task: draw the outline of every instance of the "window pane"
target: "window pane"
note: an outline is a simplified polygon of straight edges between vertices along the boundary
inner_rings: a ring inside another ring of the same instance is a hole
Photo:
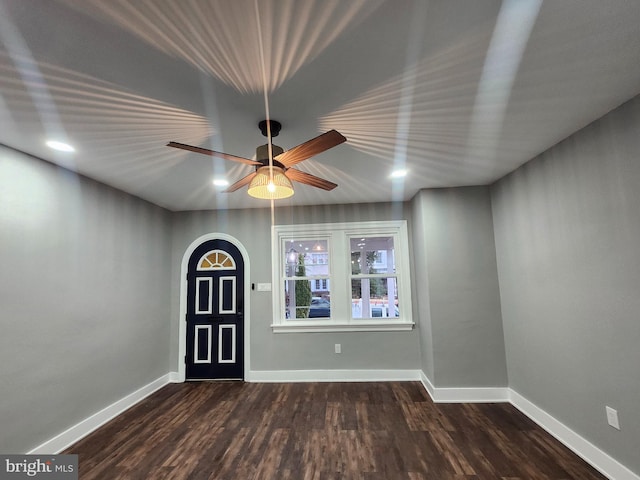
[[[311,289],[311,282],[308,280],[285,280],[285,304],[286,308],[285,317],[292,319],[301,319],[308,318],[309,310],[312,298]]]
[[[308,240],[288,240],[283,243],[284,247],[285,277],[328,275],[329,271],[328,239],[310,239]]]
[[[385,318],[392,317],[394,318],[399,316],[397,289],[397,279],[394,277],[375,277],[373,278],[364,278],[352,279],[351,283],[352,295],[352,318],[374,318],[381,317]]]
[[[289,319],[326,318],[330,318],[330,295],[328,291],[324,292],[312,292],[311,281],[307,280],[285,280],[285,318]]]
[[[352,275],[366,274],[371,273],[395,273],[394,239],[391,235],[387,237],[354,237],[350,238],[351,255],[351,269]]]

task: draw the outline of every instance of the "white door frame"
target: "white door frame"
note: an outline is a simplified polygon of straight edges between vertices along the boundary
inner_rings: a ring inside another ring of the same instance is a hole
[[[249,297],[250,293],[249,258],[248,253],[243,245],[235,238],[227,234],[221,233],[209,233],[199,237],[189,245],[184,254],[182,259],[180,277],[180,313],[178,321],[179,323],[179,344],[177,372],[178,372],[177,382],[184,382],[186,377],[186,366],[184,360],[186,353],[186,317],[187,277],[189,259],[196,248],[206,241],[219,239],[228,241],[238,248],[243,258],[244,264],[244,379],[247,380],[249,376],[250,358],[250,301]]]

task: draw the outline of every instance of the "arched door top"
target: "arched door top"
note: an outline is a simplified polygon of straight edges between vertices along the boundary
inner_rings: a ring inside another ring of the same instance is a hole
[[[199,260],[197,264],[197,270],[201,271],[214,270],[236,270],[236,263],[232,256],[227,252],[220,249],[214,249],[204,254]]]

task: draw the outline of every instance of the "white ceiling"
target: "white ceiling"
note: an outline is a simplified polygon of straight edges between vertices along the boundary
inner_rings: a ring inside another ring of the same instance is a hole
[[[640,92],[640,2],[636,0],[504,0],[108,0],[0,0],[0,143],[66,167],[172,210],[260,207],[267,202],[250,198],[244,189],[225,195],[210,183],[215,175],[233,182],[251,172],[253,167],[165,147],[172,140],[251,158],[257,146],[266,142],[256,124],[269,114],[284,125],[275,142],[286,150],[334,127],[348,138],[347,142],[298,165],[303,170],[339,184],[331,193],[296,183],[296,195],[279,203],[298,205],[387,201],[410,198],[421,188],[489,184]],[[78,151],[63,155],[47,148],[43,141],[53,137],[71,142]],[[404,180],[391,180],[388,175],[399,165],[410,172]]]

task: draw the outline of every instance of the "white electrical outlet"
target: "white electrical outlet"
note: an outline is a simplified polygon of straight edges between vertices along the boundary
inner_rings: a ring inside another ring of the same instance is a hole
[[[607,417],[608,424],[614,428],[620,430],[618,415],[618,411],[610,407],[606,406],[605,408]]]
[[[335,352],[336,354],[340,354],[341,352],[341,344],[335,344]]]

